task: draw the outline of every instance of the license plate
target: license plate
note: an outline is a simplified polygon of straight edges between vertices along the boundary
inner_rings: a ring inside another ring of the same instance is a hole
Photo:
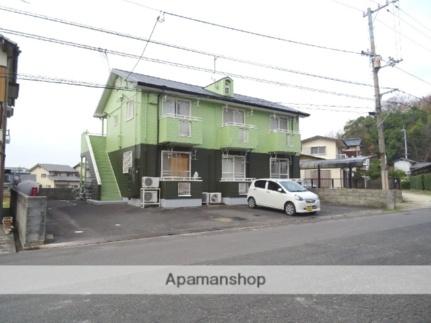
[[[312,212],[312,206],[306,206],[306,211],[308,212]]]

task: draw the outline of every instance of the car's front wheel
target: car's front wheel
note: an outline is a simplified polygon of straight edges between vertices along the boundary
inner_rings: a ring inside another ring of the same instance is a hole
[[[249,208],[255,208],[257,206],[256,203],[255,199],[252,197],[251,196],[248,200],[248,204]]]
[[[291,216],[293,216],[296,212],[296,210],[294,204],[290,202],[287,202],[285,205],[284,210],[286,214],[286,215]]]

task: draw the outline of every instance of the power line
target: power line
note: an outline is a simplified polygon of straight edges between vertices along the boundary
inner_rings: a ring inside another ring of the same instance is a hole
[[[372,85],[367,83],[349,80],[306,72],[296,70],[269,64],[262,63],[214,53],[192,48],[181,46],[174,44],[153,40],[149,38],[144,38],[139,36],[128,34],[93,26],[83,24],[62,19],[38,14],[7,7],[0,6],[0,10],[2,10],[16,14],[24,15],[40,19],[63,24],[85,29],[104,33],[119,37],[122,37],[154,44],[180,50],[217,58],[265,68],[270,69],[316,78],[355,85],[372,87]],[[4,29],[2,30],[6,31],[8,30]]]
[[[133,88],[114,86],[109,86],[102,84],[83,81],[59,78],[21,73],[17,75],[19,80],[26,81],[38,82],[54,84],[61,85],[66,85],[82,87],[90,88],[103,89],[117,90],[128,91],[136,92],[137,90]],[[318,105],[302,103],[283,103],[286,105],[305,105],[309,107],[302,107],[302,109],[313,110],[321,110],[328,111],[341,112],[366,113],[357,111],[336,109],[325,109],[321,108],[322,106],[327,107],[332,107],[329,105]],[[6,76],[0,75],[0,78]],[[339,106],[334,105],[335,108]]]
[[[212,69],[191,65],[143,56],[143,57],[134,54],[98,47],[58,39],[32,34],[8,30],[0,28],[1,31],[12,34],[25,37],[59,44],[98,52],[107,53],[124,57],[139,59],[159,64],[161,64],[192,70],[210,73],[215,73]],[[297,89],[315,92],[332,95],[341,96],[364,100],[372,100],[372,98],[351,94],[304,86],[271,80],[225,71],[217,70],[215,74],[224,75],[249,80],[261,83],[272,84],[285,87],[297,88]]]
[[[420,26],[426,29],[431,32],[431,28],[427,26],[421,22],[416,18],[407,13],[407,12],[398,6],[396,6],[397,8],[398,9],[405,15],[413,20]]]
[[[159,23],[160,17],[161,16],[157,16],[157,17],[154,24],[152,29],[149,35],[148,40],[145,44],[145,45],[141,53],[141,54],[133,67],[129,73],[126,78],[126,82],[127,81],[129,77],[135,70],[137,66],[141,60],[144,55],[145,52],[152,37],[158,23]]]
[[[328,104],[322,104],[308,103],[304,103],[286,102],[282,102],[282,104],[290,105],[288,104],[295,105],[309,106],[324,107],[342,108],[351,109],[372,109],[371,107],[361,106],[342,105]]]
[[[431,82],[428,81],[408,71],[399,67],[400,66],[394,66],[394,68],[404,73],[405,74],[410,76],[428,85],[431,85]]]
[[[362,55],[362,53],[358,51],[343,49],[305,42],[289,39],[281,37],[243,29],[231,26],[221,24],[209,21],[179,14],[165,10],[159,9],[161,11],[165,14],[174,17],[215,27],[228,30],[251,35],[268,39],[285,42],[297,45],[305,46],[320,49],[333,51],[346,54],[351,54]],[[127,2],[136,4],[145,8],[150,8],[151,10],[155,10],[155,8],[152,8],[137,2],[127,1]]]

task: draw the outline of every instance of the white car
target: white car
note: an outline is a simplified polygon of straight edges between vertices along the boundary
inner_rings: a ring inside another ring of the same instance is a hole
[[[258,206],[268,207],[277,209],[284,210],[287,215],[293,215],[297,213],[314,213],[320,211],[320,201],[318,195],[309,191],[295,181],[287,179],[256,179],[251,184],[247,196],[247,200],[249,208],[254,208]]]

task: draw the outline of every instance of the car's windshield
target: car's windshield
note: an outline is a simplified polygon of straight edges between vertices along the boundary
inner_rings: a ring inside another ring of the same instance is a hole
[[[284,187],[284,188],[290,192],[303,192],[308,190],[304,188],[304,187],[297,183],[292,181],[283,181],[279,183]]]

